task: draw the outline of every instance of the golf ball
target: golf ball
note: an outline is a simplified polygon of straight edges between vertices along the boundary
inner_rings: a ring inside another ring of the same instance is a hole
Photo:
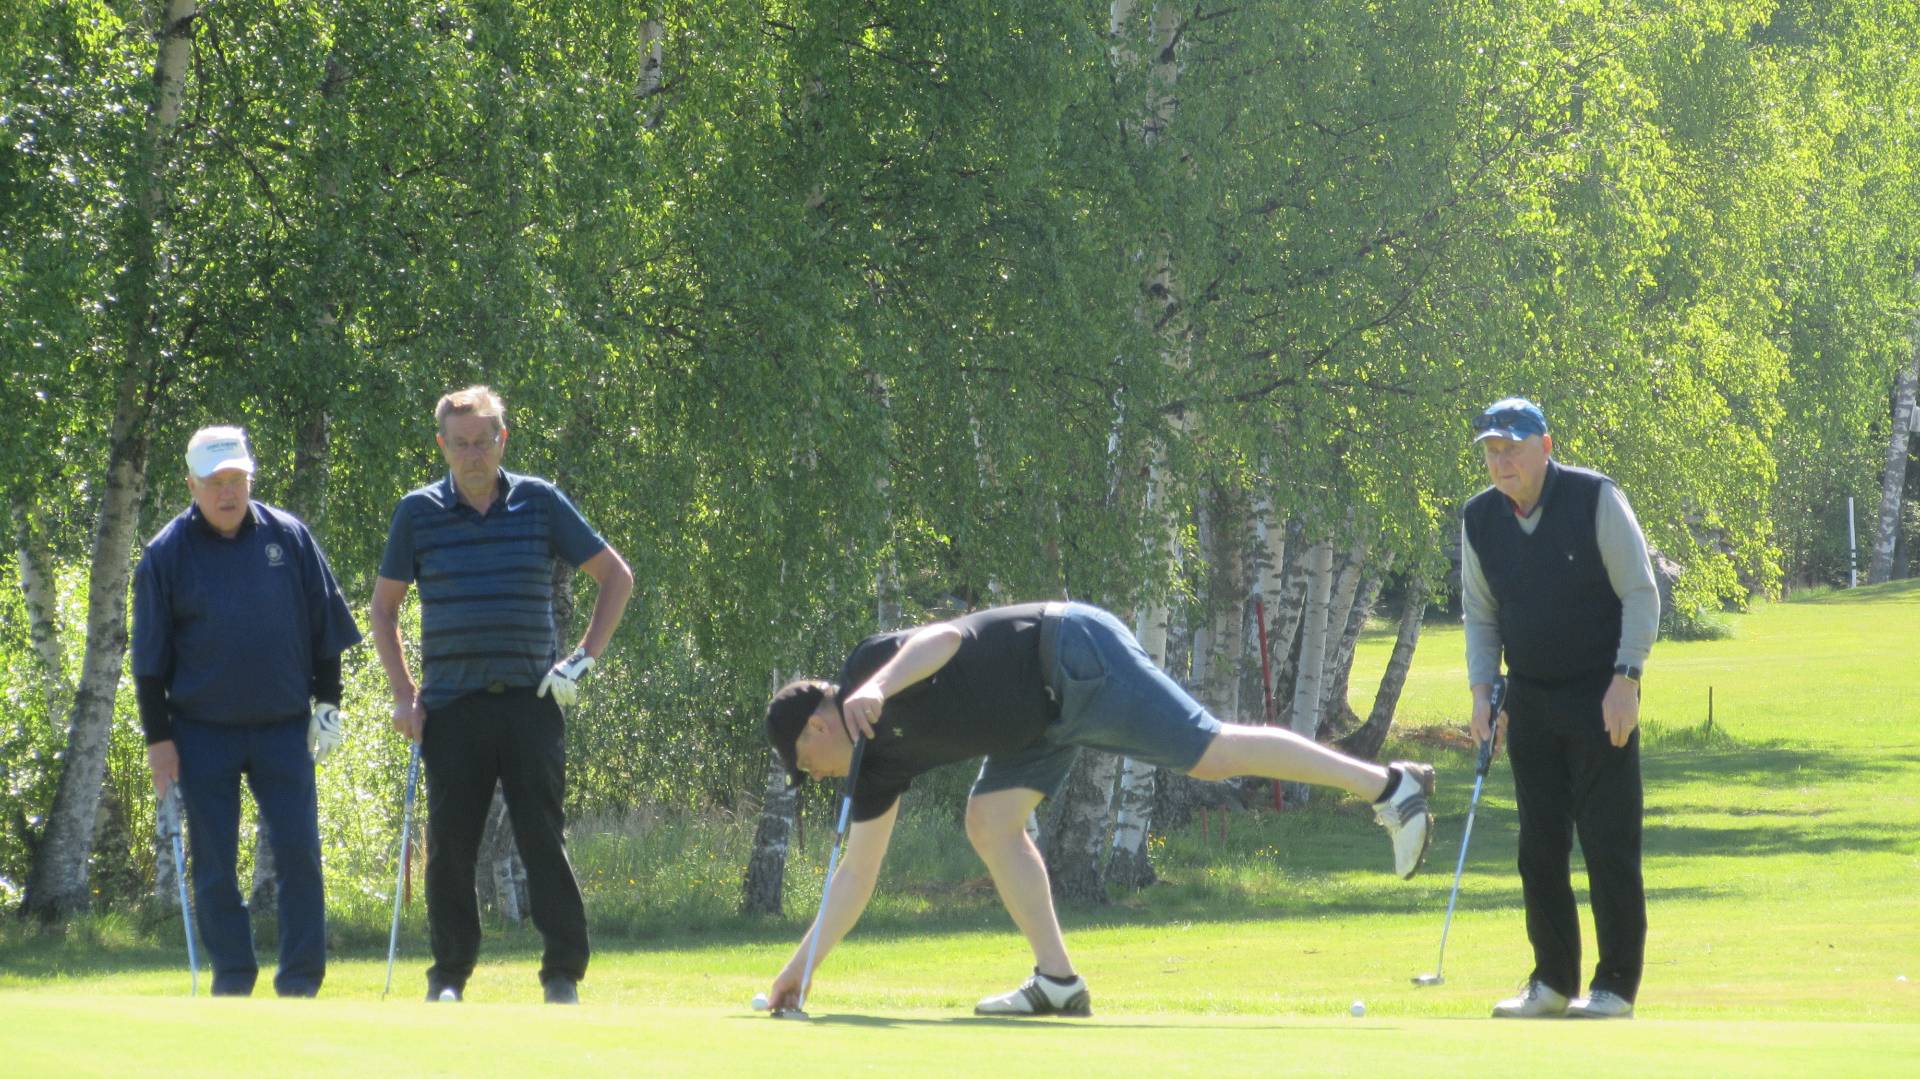
[[[1356,1000],[1351,1005],[1349,1011],[1352,1016],[1357,1017],[1363,1017],[1366,1013],[1366,1005],[1361,1001]]]
[[[751,1005],[754,1011],[764,1011],[768,1009],[769,1005],[769,999],[765,993],[757,993],[752,999]]]

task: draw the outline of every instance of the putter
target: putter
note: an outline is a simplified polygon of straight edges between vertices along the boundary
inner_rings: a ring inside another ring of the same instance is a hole
[[[186,880],[185,857],[182,833],[183,808],[179,782],[176,778],[163,801],[161,811],[161,828],[170,840],[173,857],[191,973],[191,995],[197,997],[198,966],[192,921],[193,917]]]
[[[391,925],[385,987],[382,994],[383,1000],[391,990],[397,947],[397,937],[400,919],[402,895],[406,880],[411,834],[411,825],[421,765],[420,742],[415,740],[411,749],[404,800],[402,833],[400,840],[393,915]]]
[[[835,843],[830,855],[820,908],[809,938],[807,962],[798,999],[794,1007],[773,1009],[769,1014],[772,1019],[808,1019],[810,1015],[804,1009],[817,953],[817,949],[837,862],[847,830],[851,807],[851,800],[867,740],[863,737],[856,740],[847,776],[843,783],[842,797],[835,832]]]
[[[1505,678],[1497,677],[1491,687],[1490,701],[1489,737],[1480,743],[1476,768],[1476,775],[1455,874],[1444,921],[1438,958],[1434,972],[1415,976],[1412,980],[1416,986],[1437,986],[1445,983],[1442,971],[1447,938],[1460,887],[1467,850],[1477,806],[1492,759],[1493,749],[1498,737],[1498,719],[1504,700],[1507,684]]]

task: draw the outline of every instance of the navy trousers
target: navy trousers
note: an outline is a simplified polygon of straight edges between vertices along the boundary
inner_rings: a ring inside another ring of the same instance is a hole
[[[280,996],[309,997],[318,993],[326,970],[326,936],[314,766],[307,744],[308,717],[302,716],[258,725],[230,726],[176,719],[173,735],[180,761],[180,782],[189,825],[192,879],[200,937],[213,968],[213,994],[249,996],[259,975],[251,924],[237,878],[238,829],[241,813],[239,784],[243,774],[267,829],[278,876],[279,969],[273,985]]]
[[[545,944],[540,981],[559,978],[577,982],[584,976],[590,954],[583,900],[564,847],[565,733],[561,707],[550,697],[536,697],[534,687],[505,687],[501,693],[470,693],[428,713],[421,751],[428,782],[427,900],[434,963],[427,973],[430,988],[464,988],[477,959],[482,934],[476,891],[476,862],[496,782],[504,796],[513,835],[526,868],[532,919]]]

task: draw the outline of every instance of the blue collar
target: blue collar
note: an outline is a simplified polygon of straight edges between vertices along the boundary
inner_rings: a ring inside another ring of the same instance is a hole
[[[229,541],[228,537],[222,535],[211,525],[196,503],[190,503],[186,515],[190,523],[197,528],[206,536],[223,541]],[[242,518],[237,532],[233,540],[265,522],[257,500],[249,500],[247,512]]]
[[[453,473],[449,470],[440,482],[434,485],[434,489],[443,507],[450,510],[467,505],[462,501]],[[496,474],[495,503],[504,502],[512,496],[518,483],[518,478],[501,467]]]

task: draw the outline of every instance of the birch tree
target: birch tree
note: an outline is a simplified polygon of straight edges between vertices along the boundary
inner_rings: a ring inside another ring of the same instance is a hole
[[[1868,584],[1884,583],[1892,577],[1894,554],[1899,538],[1902,498],[1906,483],[1911,440],[1915,428],[1916,386],[1920,384],[1920,316],[1915,317],[1913,361],[1900,367],[1894,387],[1893,419],[1882,477],[1882,487],[1875,543],[1868,576]]]
[[[124,270],[118,288],[119,315],[124,335],[114,378],[116,384],[101,505],[98,512],[88,585],[87,646],[71,712],[67,751],[56,795],[26,888],[25,911],[45,921],[58,920],[90,906],[88,875],[114,701],[126,647],[126,604],[134,530],[145,492],[144,468],[149,447],[148,418],[168,369],[169,343],[162,328],[169,267],[160,239],[167,226],[167,191],[173,166],[173,136],[184,105],[187,72],[199,9],[198,0],[168,0],[152,13],[154,93],[126,187],[130,193]]]
[[[1334,570],[1334,550],[1331,540],[1317,540],[1309,547],[1304,558],[1308,583],[1301,630],[1299,658],[1290,711],[1290,726],[1294,733],[1312,741],[1316,736],[1320,717]],[[1285,788],[1289,804],[1306,805],[1311,788],[1305,783],[1287,783]]]

